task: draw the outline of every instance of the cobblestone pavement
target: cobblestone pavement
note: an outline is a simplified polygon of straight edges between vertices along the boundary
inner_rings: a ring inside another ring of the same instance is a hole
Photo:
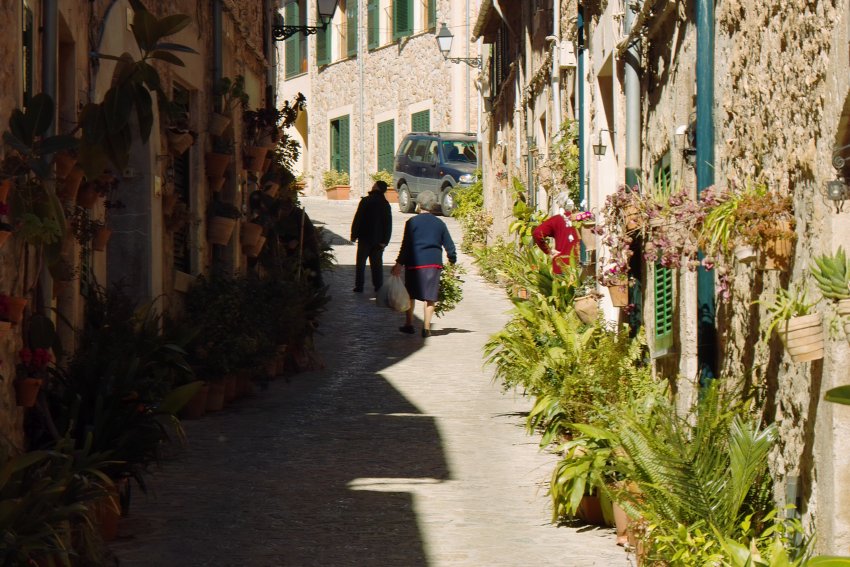
[[[124,566],[332,566],[567,566],[628,566],[626,554],[614,544],[613,529],[552,527],[545,485],[555,457],[538,451],[536,439],[525,435],[521,412],[529,410],[530,400],[502,392],[482,363],[481,349],[488,336],[503,326],[510,305],[504,295],[470,272],[465,278],[463,303],[454,311],[434,321],[432,338],[398,333],[403,316],[375,306],[373,294],[352,294],[354,247],[346,240],[356,203],[303,198],[310,217],[333,233],[339,267],[328,276],[334,298],[323,318],[318,346],[326,368],[271,382],[270,387],[214,415],[185,423],[190,445],[153,476],[147,496],[135,490],[130,515],[122,521],[121,537],[112,547]],[[395,260],[406,216],[394,211],[394,238],[384,257],[388,265]],[[452,234],[460,241],[458,226],[448,218]]]

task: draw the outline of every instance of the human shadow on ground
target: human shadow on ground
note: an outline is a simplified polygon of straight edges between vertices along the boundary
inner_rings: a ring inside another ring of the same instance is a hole
[[[432,328],[431,333],[432,336],[439,336],[453,334],[462,334],[474,332],[466,329],[454,328],[448,327],[450,328]],[[435,320],[437,321],[432,321],[432,326],[439,324],[439,320]]]

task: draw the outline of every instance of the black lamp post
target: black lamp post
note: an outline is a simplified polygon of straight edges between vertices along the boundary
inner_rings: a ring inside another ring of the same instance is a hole
[[[316,34],[320,30],[325,30],[332,20],[338,4],[338,0],[317,0],[317,9],[319,26],[286,25],[285,21],[283,25],[275,25],[271,28],[274,41],[283,41],[300,32],[306,35]]]
[[[482,60],[480,57],[474,58],[460,58],[448,57],[453,39],[453,35],[443,21],[441,28],[436,36],[436,40],[438,44],[439,49],[445,60],[455,63],[464,63],[472,67],[481,69],[482,65]]]

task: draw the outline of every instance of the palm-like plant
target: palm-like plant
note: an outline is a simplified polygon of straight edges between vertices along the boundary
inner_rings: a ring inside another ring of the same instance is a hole
[[[776,438],[776,426],[760,427],[758,420],[746,418],[740,408],[731,407],[728,399],[713,387],[708,389],[690,416],[678,416],[675,406],[666,399],[655,399],[647,414],[628,408],[619,418],[618,437],[628,459],[622,472],[640,488],[639,494],[625,492],[619,495],[625,502],[624,506],[632,515],[644,517],[662,533],[673,533],[682,526],[705,525],[722,537],[740,537],[740,525],[746,516],[753,515],[753,523],[757,524],[763,520],[769,506],[761,493],[767,467],[767,457]]]

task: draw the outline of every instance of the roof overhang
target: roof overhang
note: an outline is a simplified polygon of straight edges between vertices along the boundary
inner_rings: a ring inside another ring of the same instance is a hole
[[[494,43],[501,20],[501,16],[498,10],[494,4],[494,0],[482,0],[479,9],[478,15],[472,33],[471,41],[476,41],[481,37],[485,43]]]

